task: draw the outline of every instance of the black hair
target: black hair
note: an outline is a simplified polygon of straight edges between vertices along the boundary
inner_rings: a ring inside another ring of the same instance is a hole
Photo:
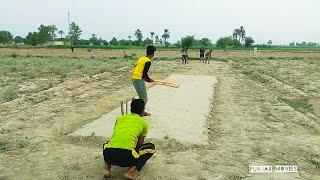
[[[153,55],[156,50],[156,47],[152,45],[148,45],[150,46],[147,46],[147,49],[146,54],[149,55]]]
[[[131,113],[138,114],[140,114],[144,111],[145,105],[144,101],[141,99],[133,99],[131,103]]]

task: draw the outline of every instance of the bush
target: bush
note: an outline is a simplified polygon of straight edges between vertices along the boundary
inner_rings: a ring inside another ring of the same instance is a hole
[[[218,39],[216,43],[216,46],[220,48],[234,47],[238,47],[242,45],[237,41],[239,40],[237,40],[232,37],[224,37],[219,39]]]
[[[194,42],[195,41],[194,36],[187,36],[181,39],[181,46],[186,49],[188,49],[192,47]]]
[[[18,91],[17,87],[12,86],[8,86],[10,87],[7,87],[3,94],[3,98],[5,101],[6,102],[12,101],[13,100],[17,98],[18,98]]]

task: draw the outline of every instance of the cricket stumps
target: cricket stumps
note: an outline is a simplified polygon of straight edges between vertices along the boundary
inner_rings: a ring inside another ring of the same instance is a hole
[[[124,115],[130,113],[129,110],[129,104],[134,98],[134,97],[130,99],[121,100],[120,103],[121,115]]]

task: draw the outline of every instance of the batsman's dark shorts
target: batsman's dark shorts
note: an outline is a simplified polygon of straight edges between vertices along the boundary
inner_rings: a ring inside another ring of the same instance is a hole
[[[103,145],[104,150],[103,148],[104,161],[108,163],[109,165],[113,165],[123,167],[131,167],[136,166],[136,168],[139,172],[142,169],[145,164],[152,156],[155,152],[155,145],[151,143],[148,143],[144,144],[139,148],[134,150],[130,150],[115,148],[104,148],[107,143]]]

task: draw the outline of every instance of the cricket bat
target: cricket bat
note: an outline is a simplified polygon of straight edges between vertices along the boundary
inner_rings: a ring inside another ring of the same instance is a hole
[[[156,84],[161,85],[162,85],[175,88],[179,88],[180,86],[180,84],[172,82],[159,80],[155,80]]]

